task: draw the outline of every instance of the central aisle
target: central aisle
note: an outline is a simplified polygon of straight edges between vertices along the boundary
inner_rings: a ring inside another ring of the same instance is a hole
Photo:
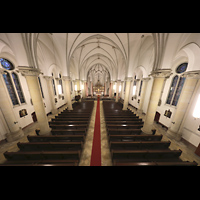
[[[96,166],[111,166],[112,164],[109,146],[108,144],[108,140],[105,122],[104,117],[103,109],[102,105],[102,101],[99,101],[99,117],[100,117],[99,121],[100,127],[99,126],[100,132],[98,136],[101,149],[98,148],[101,154],[101,158],[98,160],[101,160],[101,165],[100,163]],[[86,138],[80,161],[79,166],[90,166],[91,162],[92,152],[93,146],[95,150],[96,148],[96,144],[93,145],[94,137],[94,130],[96,118],[97,105],[97,101],[94,101],[94,106],[90,122]]]
[[[100,127],[101,129],[100,124],[100,101],[98,96],[97,101],[96,115],[95,119],[94,134],[93,139],[92,152],[91,157],[90,166],[101,166],[101,134]]]

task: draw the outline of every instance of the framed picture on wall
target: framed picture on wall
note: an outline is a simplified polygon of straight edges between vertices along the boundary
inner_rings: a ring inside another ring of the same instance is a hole
[[[25,109],[23,109],[19,111],[19,114],[20,118],[25,116],[28,115],[27,110]]]

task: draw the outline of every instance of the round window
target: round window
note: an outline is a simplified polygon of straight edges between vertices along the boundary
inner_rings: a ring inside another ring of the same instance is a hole
[[[180,65],[179,65],[176,70],[177,73],[182,73],[186,71],[188,64],[189,63],[184,63]]]
[[[0,59],[0,60],[2,67],[8,70],[13,70],[14,68],[13,64],[9,61],[7,59],[1,58]]]

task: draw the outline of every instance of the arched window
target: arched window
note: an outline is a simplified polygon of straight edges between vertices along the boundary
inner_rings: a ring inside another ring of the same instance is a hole
[[[168,95],[166,103],[167,104],[175,106],[177,105],[181,92],[185,81],[185,78],[183,77],[181,77],[177,74],[180,74],[186,71],[188,64],[189,63],[184,63],[180,65],[179,65],[176,70],[177,75],[172,79],[172,81]]]
[[[138,97],[139,95],[140,97],[142,88],[143,81],[144,80],[141,80],[140,85]]]
[[[60,73],[59,76],[60,80],[59,78],[59,84],[61,88],[61,94],[63,94],[63,90],[62,79],[61,80],[62,77]]]
[[[54,94],[55,95],[57,95],[56,90],[55,83],[53,75],[53,72],[52,74],[52,78],[53,76],[52,83]]]
[[[39,75],[38,78],[39,83],[42,96],[43,99],[44,97],[44,95],[41,82]]]
[[[19,105],[21,103],[25,103],[25,99],[23,93],[19,79],[17,74],[14,72],[12,71],[15,69],[13,64],[8,60],[4,58],[0,58],[1,67],[7,70],[5,71],[4,72],[3,77],[8,91],[13,105]]]
[[[11,100],[13,104],[14,105],[15,105],[19,104],[16,93],[15,94],[15,90],[12,83],[11,78],[9,73],[5,71],[5,73],[3,75],[4,80],[10,96]]]
[[[14,71],[12,74],[12,78],[13,78],[16,89],[21,103],[25,103],[24,95],[23,94],[19,80],[17,75]]]

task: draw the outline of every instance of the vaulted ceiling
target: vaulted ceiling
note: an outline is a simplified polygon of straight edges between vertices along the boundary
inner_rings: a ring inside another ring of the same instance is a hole
[[[97,77],[102,83],[109,79],[114,81],[119,80],[123,80],[127,77],[133,77],[139,69],[145,77],[153,70],[164,68],[170,68],[174,58],[182,47],[193,39],[195,35],[179,33],[100,33],[22,33],[22,37],[26,52],[29,66],[34,66],[41,69],[44,74],[50,75],[53,68],[56,68],[57,73],[61,73],[65,76],[69,76],[73,79],[88,80],[89,77],[94,85]],[[101,73],[91,74],[97,66],[102,69],[107,73]],[[10,34],[8,37],[17,38]]]

